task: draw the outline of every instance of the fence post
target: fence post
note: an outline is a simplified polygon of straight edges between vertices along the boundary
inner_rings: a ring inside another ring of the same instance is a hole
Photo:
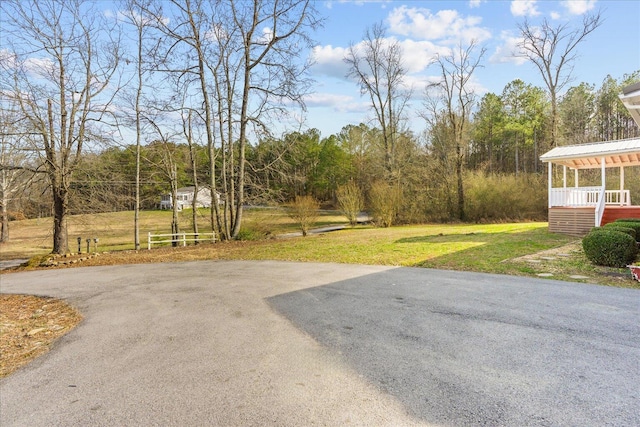
[[[186,247],[186,233],[182,233],[183,243],[183,247]]]
[[[151,250],[151,232],[148,232],[148,250]]]

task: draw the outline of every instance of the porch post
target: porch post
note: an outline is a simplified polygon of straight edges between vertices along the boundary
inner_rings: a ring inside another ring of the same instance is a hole
[[[551,208],[552,206],[552,162],[548,162],[548,207]]]
[[[567,169],[566,165],[563,165],[563,188],[566,188],[567,186]]]
[[[620,205],[623,206],[626,204],[626,199],[625,201],[623,197],[624,191],[624,183],[625,179],[624,174],[624,166],[620,166],[620,193],[619,197]]]
[[[606,185],[605,168],[605,157],[601,158],[601,180],[602,186],[605,190],[606,189]]]
[[[575,185],[573,185],[577,188],[579,187],[578,174],[578,168],[574,169],[574,181]]]

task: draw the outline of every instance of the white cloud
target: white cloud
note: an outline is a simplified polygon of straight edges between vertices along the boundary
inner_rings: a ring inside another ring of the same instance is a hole
[[[430,84],[439,82],[442,76],[436,75],[423,75],[414,75],[406,76],[404,80],[405,86],[412,89],[412,99],[422,99],[423,96],[426,89]]]
[[[434,14],[427,8],[410,8],[404,5],[394,9],[388,17],[390,31],[396,34],[413,37],[422,40],[437,40],[449,44],[455,44],[460,42],[467,43],[473,40],[481,42],[491,37],[490,31],[480,25],[482,18],[475,16],[462,17],[457,10],[440,10]]]
[[[315,107],[320,108],[329,108],[337,112],[344,113],[361,112],[366,111],[368,107],[367,104],[357,100],[351,96],[331,93],[315,93],[305,96],[304,100],[306,105],[311,108]]]
[[[469,7],[471,8],[475,8],[479,7],[481,3],[488,1],[486,0],[469,0]]]
[[[426,69],[437,54],[445,55],[449,53],[449,48],[436,45],[428,41],[421,41],[406,40],[399,42],[403,52],[403,62],[408,74],[421,72]]]
[[[384,43],[398,43],[402,50],[402,55],[403,65],[406,70],[407,74],[419,73],[425,70],[437,54],[445,55],[449,53],[450,49],[445,46],[437,45],[429,41],[415,41],[410,39],[399,41],[392,37],[385,40]],[[321,74],[340,79],[345,79],[350,67],[343,61],[348,52],[348,48],[328,46],[317,46],[313,48],[312,57],[314,64],[311,70],[316,74]],[[356,51],[364,48],[364,42],[361,42],[354,46]]]
[[[17,65],[17,57],[14,52],[4,48],[0,50],[0,63],[2,68],[9,69],[15,68]]]
[[[594,9],[597,0],[567,0],[560,3],[566,8],[570,14],[575,15],[581,15],[593,9]]]
[[[273,31],[270,27],[266,27],[262,29],[262,34],[258,38],[256,42],[259,43],[267,45],[274,37]]]
[[[527,62],[526,58],[516,55],[520,50],[519,45],[524,40],[519,36],[513,36],[513,34],[507,31],[503,31],[500,36],[502,43],[496,49],[489,59],[489,63],[512,63],[517,65],[521,65]]]
[[[324,46],[317,46],[313,48],[312,57],[314,64],[312,68],[312,71],[317,74],[322,74],[340,79],[344,79],[348,71],[348,67],[343,60],[346,54],[347,48],[337,47],[334,48],[331,44]]]
[[[536,6],[537,0],[513,0],[510,7],[511,13],[515,16],[537,16],[541,13],[538,11]]]
[[[55,75],[56,68],[52,60],[48,58],[27,58],[23,61],[23,65],[28,72],[33,75],[38,77],[47,78]]]
[[[555,11],[551,11],[553,12],[550,12],[550,15],[553,20],[557,20],[561,18],[561,14]]]
[[[43,78],[44,79],[50,79],[57,75],[57,68],[54,62],[50,58],[42,57],[19,57],[13,52],[7,49],[0,49],[0,69],[6,70],[19,68],[35,79]]]

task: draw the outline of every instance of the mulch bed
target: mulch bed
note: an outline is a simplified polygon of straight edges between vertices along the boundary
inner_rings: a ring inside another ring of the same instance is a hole
[[[0,294],[0,377],[5,377],[33,359],[47,352],[55,340],[70,331],[81,321],[82,317],[78,311],[63,301],[55,298],[22,295]]]

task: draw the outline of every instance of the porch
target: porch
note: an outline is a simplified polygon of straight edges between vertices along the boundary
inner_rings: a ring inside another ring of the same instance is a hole
[[[585,235],[596,225],[603,225],[624,218],[640,218],[640,206],[631,206],[630,190],[604,190],[604,205],[601,214],[598,210],[601,205],[602,187],[574,187],[572,188],[551,188],[549,195],[550,200],[548,214],[549,231],[565,234],[579,236]]]
[[[600,226],[620,218],[640,218],[640,206],[632,206],[629,190],[625,189],[625,167],[640,166],[640,138],[606,142],[557,147],[542,155],[540,159],[548,164],[549,231],[580,236],[586,234],[593,226]],[[640,126],[640,82],[623,88],[619,98],[638,126]],[[601,169],[601,186],[579,187],[579,169]],[[606,168],[620,168],[620,181],[618,189],[606,189]],[[553,164],[563,168],[562,188],[553,188]],[[574,170],[574,187],[567,186],[567,170]]]
[[[541,156],[541,160],[548,163],[548,205],[549,231],[578,236],[586,235],[593,226],[600,226],[620,218],[640,218],[640,206],[632,205],[630,191],[625,188],[625,169],[632,166],[640,166],[640,138],[626,140],[558,147]],[[580,187],[579,182],[579,171],[585,169],[600,169],[601,185]],[[620,181],[617,189],[606,189],[606,170],[614,167],[619,168]],[[553,166],[562,167],[562,187],[553,187]],[[573,170],[573,186],[569,186],[568,175]]]

